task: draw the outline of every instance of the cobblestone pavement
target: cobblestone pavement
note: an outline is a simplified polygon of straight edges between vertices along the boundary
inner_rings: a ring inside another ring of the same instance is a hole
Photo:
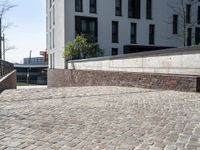
[[[200,94],[169,91],[160,91],[145,89],[118,87],[79,87],[75,88],[25,89],[4,91],[0,96],[0,150],[16,150],[20,149],[33,150],[103,150],[159,150],[200,150]]]

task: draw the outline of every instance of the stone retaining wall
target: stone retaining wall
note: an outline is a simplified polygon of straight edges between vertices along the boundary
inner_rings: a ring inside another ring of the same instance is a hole
[[[200,92],[200,76],[184,75],[169,75],[163,74],[143,73],[123,72],[105,71],[83,70],[54,69],[52,70],[48,70],[48,86],[51,87],[55,87],[76,86],[129,86],[145,88],[157,89],[170,90],[184,91],[191,92]]]
[[[8,74],[4,77],[0,79],[0,93],[5,90],[8,89],[16,89],[16,71],[15,70],[13,71],[12,72]]]

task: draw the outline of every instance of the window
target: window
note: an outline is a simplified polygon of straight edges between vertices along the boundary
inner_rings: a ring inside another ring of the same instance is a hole
[[[141,8],[140,0],[129,0],[128,3],[128,17],[131,18],[135,18],[139,19],[140,17],[140,6]]]
[[[151,24],[149,26],[149,44],[153,44],[151,45],[155,44],[155,25]]]
[[[78,12],[82,12],[83,10],[83,5],[82,0],[75,0],[75,11]]]
[[[53,54],[50,54],[50,69],[53,69]]]
[[[49,62],[49,67],[51,70],[52,66],[52,56],[53,55],[49,54],[50,55],[49,59],[50,57]]]
[[[186,5],[186,23],[191,23],[191,5],[187,4],[189,5]]]
[[[46,32],[48,32],[48,16],[46,16]]]
[[[198,26],[195,30],[195,42],[197,45],[200,44],[200,28]]]
[[[51,22],[53,21],[51,19],[52,15],[51,17],[51,13],[50,11],[49,18],[49,26],[51,30]]]
[[[49,38],[50,42],[49,40],[50,47],[50,51],[52,48],[52,39],[51,35],[52,36],[50,31],[50,40]]]
[[[48,38],[48,34],[46,34],[46,47],[48,51],[49,49],[48,45],[49,47],[48,43],[49,44]]]
[[[53,25],[55,25],[55,6],[53,6]]]
[[[187,46],[191,46],[192,44],[192,28],[188,28],[187,34],[188,32],[187,39]]]
[[[48,10],[49,4],[49,0],[46,0],[46,10]]]
[[[118,48],[112,48],[112,56],[117,55],[118,55]]]
[[[146,0],[146,18],[148,19],[152,19],[152,0]]]
[[[50,0],[50,4],[49,2],[50,5],[49,5],[51,9],[52,4],[52,0]]]
[[[52,68],[55,69],[55,53],[53,53],[52,56]]]
[[[75,16],[75,33],[78,34],[86,34],[90,36],[93,40],[95,42],[99,41],[98,40],[97,38],[98,36],[97,37],[98,29],[98,23],[97,18],[93,17],[89,17]]]
[[[90,13],[97,13],[97,4],[96,0],[90,0]]]
[[[197,23],[200,24],[200,6],[198,6],[197,21]]]
[[[53,31],[53,48],[55,48],[55,37],[54,28]]]
[[[136,44],[137,42],[137,24],[135,23],[131,23],[131,42],[132,44]]]
[[[112,42],[114,43],[118,43],[118,22],[117,21],[113,21],[112,24]]]
[[[116,5],[115,3],[116,7],[115,8],[116,10],[115,11],[115,15],[118,16],[122,16],[122,0],[115,0]]]
[[[178,15],[173,15],[173,34],[178,34]]]

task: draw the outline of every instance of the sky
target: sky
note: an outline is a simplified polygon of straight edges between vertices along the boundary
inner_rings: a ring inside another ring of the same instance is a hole
[[[12,24],[7,30],[6,28],[5,35],[7,40],[6,45],[8,45],[8,47],[15,47],[15,49],[7,51],[6,54],[6,60],[11,62],[14,63],[14,62],[23,63],[23,58],[28,57],[31,49],[32,53],[32,57],[35,57],[40,56],[40,51],[45,51],[46,45],[46,15],[45,11],[46,7],[45,4],[46,0],[9,0],[10,4],[13,4],[17,6],[15,7],[6,14],[3,20],[3,22],[11,23]]]

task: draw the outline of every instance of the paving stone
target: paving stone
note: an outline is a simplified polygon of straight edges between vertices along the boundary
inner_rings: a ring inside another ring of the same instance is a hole
[[[172,91],[164,91],[144,89],[124,87],[70,87],[68,88],[48,88],[9,90],[3,92],[0,96],[0,150],[24,149],[45,150],[76,150],[80,149],[87,150],[113,150],[131,150],[135,149],[148,150],[171,150],[175,149],[180,150],[198,150],[200,146],[200,94],[196,93],[188,93]]]

